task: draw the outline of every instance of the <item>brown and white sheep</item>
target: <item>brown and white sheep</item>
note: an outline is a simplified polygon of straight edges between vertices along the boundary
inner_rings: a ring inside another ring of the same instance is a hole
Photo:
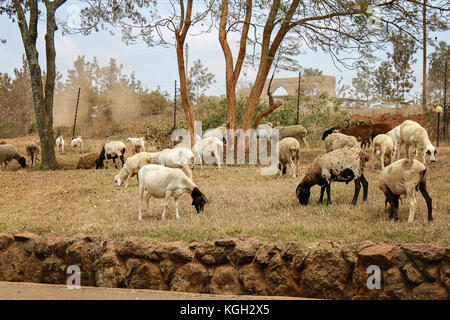
[[[367,200],[368,188],[368,183],[363,174],[365,165],[370,159],[369,155],[359,148],[349,148],[345,147],[317,157],[310,166],[301,181],[296,190],[297,197],[301,205],[307,205],[309,201],[311,187],[318,184],[321,188],[319,203],[322,203],[325,190],[327,191],[327,205],[331,205],[330,190],[330,185],[332,181],[348,183],[354,179],[355,185],[355,191],[351,204],[356,205],[362,182],[363,188],[363,201]]]
[[[386,198],[385,202],[390,204],[390,213],[389,218],[399,220],[397,212],[398,210],[400,196],[406,194],[407,200],[409,204],[409,215],[408,222],[412,222],[414,220],[414,216],[417,203],[415,195],[415,192],[418,188],[426,201],[428,212],[428,221],[432,221],[432,199],[429,195],[426,188],[426,175],[427,169],[425,165],[416,159],[400,159],[381,170],[380,174],[379,187],[384,193]]]

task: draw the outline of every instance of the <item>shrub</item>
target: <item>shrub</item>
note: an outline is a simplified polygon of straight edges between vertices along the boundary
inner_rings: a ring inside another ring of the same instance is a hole
[[[172,148],[174,142],[170,140],[173,130],[174,130],[173,126],[173,122],[165,121],[149,121],[145,126],[145,128],[141,130],[137,130],[138,133],[144,135],[145,139],[156,143],[158,150],[161,150],[167,148]],[[176,124],[176,128],[182,128],[187,129],[186,120],[179,120]]]
[[[29,123],[27,127],[27,131],[28,135],[32,135],[36,133],[37,131],[37,126],[36,121],[33,121]]]

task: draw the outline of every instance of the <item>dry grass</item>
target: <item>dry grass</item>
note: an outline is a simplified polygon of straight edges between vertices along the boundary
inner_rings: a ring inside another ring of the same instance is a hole
[[[294,192],[300,179],[261,176],[257,166],[224,166],[220,171],[212,166],[194,170],[194,179],[210,201],[203,213],[196,215],[189,195],[185,195],[180,199],[179,208],[181,219],[175,220],[172,200],[164,221],[160,220],[163,200],[151,199],[151,214],[144,209],[144,220],[137,221],[137,183],[134,177],[127,189],[114,187],[113,178],[118,170],[63,170],[51,172],[42,172],[32,168],[13,170],[19,166],[11,164],[13,171],[8,172],[0,171],[1,200],[0,205],[0,232],[13,232],[26,231],[42,234],[72,235],[76,234],[99,235],[115,238],[135,236],[191,241],[196,240],[210,240],[228,236],[257,237],[264,241],[294,241],[306,243],[327,239],[351,242],[366,240],[393,243],[414,242],[437,243],[449,246],[450,223],[448,198],[450,187],[450,145],[441,145],[439,162],[430,168],[428,178],[429,192],[433,199],[434,222],[427,222],[425,202],[419,192],[415,221],[407,224],[408,207],[404,201],[399,210],[400,223],[388,220],[388,213],[384,211],[384,196],[378,188],[378,170],[367,169],[366,173],[369,183],[369,200],[361,204],[362,194],[356,207],[350,206],[354,188],[353,184],[333,183],[332,188],[332,206],[318,205],[319,187],[312,188],[311,204],[306,207],[300,206]],[[66,153],[56,156],[65,169],[74,168],[80,155],[68,149]],[[316,148],[302,152],[301,175],[314,157],[323,152],[323,148]],[[103,142],[98,140],[86,140],[85,152],[99,152]],[[33,138],[26,137],[12,140],[23,154],[26,142]]]

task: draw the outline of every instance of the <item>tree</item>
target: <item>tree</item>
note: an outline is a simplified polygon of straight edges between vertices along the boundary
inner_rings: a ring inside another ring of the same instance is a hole
[[[191,89],[190,97],[195,96],[196,103],[198,103],[198,96],[199,90],[203,92],[209,88],[211,84],[215,82],[214,77],[215,77],[213,73],[208,72],[208,68],[203,66],[200,59],[194,61],[194,66],[190,68],[189,77],[189,86],[187,86]]]
[[[321,76],[323,73],[323,71],[319,69],[315,68],[304,68],[302,74],[302,75],[307,76]]]
[[[450,47],[445,41],[441,41],[435,46],[435,51],[430,54],[429,59],[428,87],[429,92],[433,95],[434,101],[440,103],[440,99],[444,94],[444,82],[445,64],[447,61],[447,92],[450,92]]]
[[[371,81],[372,93],[380,98],[384,101],[385,100],[392,95],[393,91],[392,84],[394,75],[390,61],[386,60],[381,62],[380,66],[374,70],[372,74]]]
[[[367,102],[368,102],[371,96],[372,91],[372,87],[371,82],[372,75],[368,66],[366,65],[362,65],[358,71],[356,77],[352,79],[353,91],[355,97],[359,99],[363,99]]]
[[[41,145],[41,169],[47,170],[52,169],[57,169],[58,165],[56,159],[54,145],[53,122],[53,103],[56,74],[55,59],[56,54],[55,50],[54,37],[57,27],[55,17],[56,10],[67,0],[44,0],[45,12],[39,6],[40,1],[36,0],[23,1],[17,0],[4,0],[0,2],[0,14],[6,13],[14,22],[17,21],[21,34],[22,39],[30,72],[32,92],[37,128],[39,134]],[[46,52],[46,74],[44,83],[40,65],[39,65],[37,45],[38,31],[38,24],[43,17],[46,24],[45,46]]]
[[[392,62],[394,73],[393,80],[395,88],[395,94],[398,99],[405,100],[405,93],[408,93],[411,89],[415,80],[413,73],[412,65],[418,60],[414,58],[414,56],[418,49],[418,44],[414,39],[405,34],[400,32],[392,33],[390,40],[393,46],[393,52],[388,54],[388,56]]]

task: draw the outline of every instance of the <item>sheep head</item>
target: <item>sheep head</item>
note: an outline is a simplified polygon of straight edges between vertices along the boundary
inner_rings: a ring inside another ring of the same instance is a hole
[[[299,201],[301,205],[307,205],[309,201],[310,194],[310,190],[311,186],[304,184],[300,183],[297,188],[296,190],[296,194]]]
[[[18,160],[18,161],[22,168],[25,168],[26,166],[26,159],[24,157],[20,157]]]
[[[204,207],[206,203],[209,203],[205,195],[196,187],[195,187],[192,192],[191,194],[193,201],[192,200],[192,205],[195,206],[197,213],[198,214],[205,209],[204,208]]]

